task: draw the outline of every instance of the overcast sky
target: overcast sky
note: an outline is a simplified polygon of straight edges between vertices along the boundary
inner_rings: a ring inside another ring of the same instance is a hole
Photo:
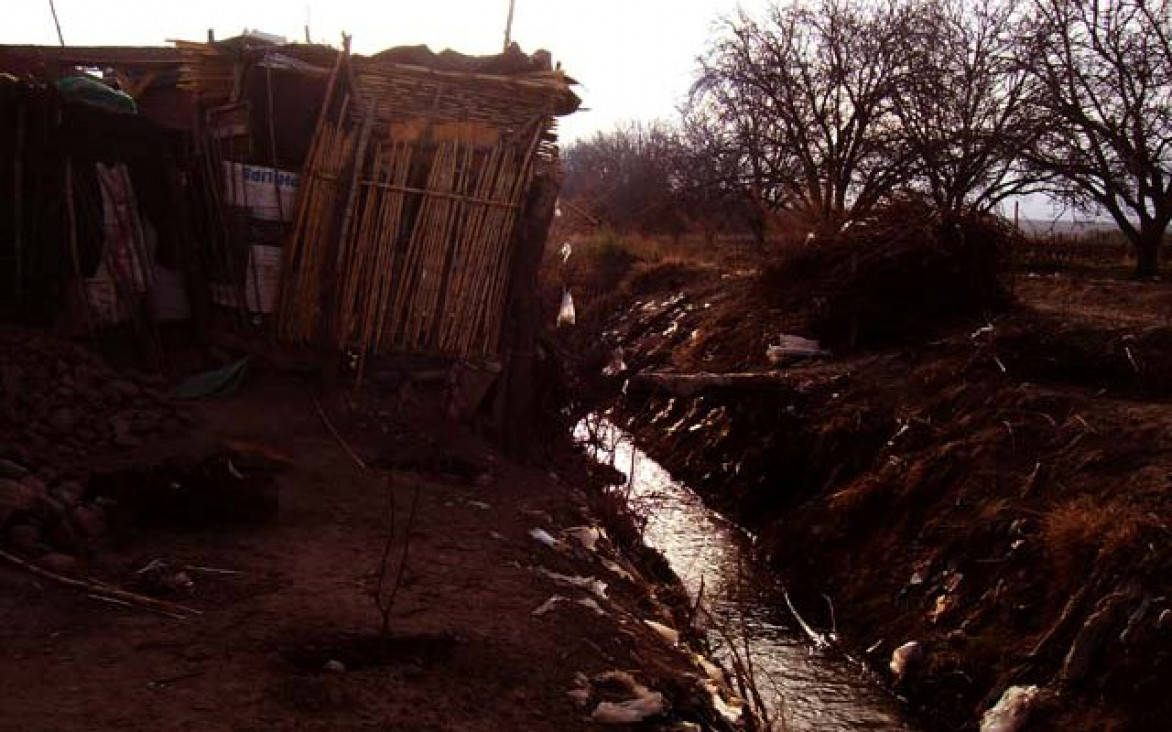
[[[718,20],[735,12],[739,5],[752,11],[763,6],[763,0],[517,0],[512,37],[528,52],[545,47],[579,83],[584,110],[561,121],[562,140],[569,142],[625,120],[671,119],[689,87],[696,71],[696,57],[702,53]],[[313,40],[339,45],[342,30],[353,34],[355,52],[369,54],[397,45],[427,44],[437,51],[447,48],[474,54],[497,53],[502,47],[508,0],[236,0],[55,0],[65,42],[71,45],[163,45],[169,39],[204,40],[210,27],[219,39],[236,35],[246,28],[282,35],[291,40],[301,40],[308,20]],[[47,0],[6,0],[0,29],[0,44],[56,44],[58,40]],[[1022,215],[1050,218],[1050,206],[1037,197],[1027,202]]]
[[[55,0],[66,44],[73,45],[162,45],[168,39],[204,40],[209,27],[222,39],[249,27],[300,41],[308,15],[313,40],[338,45],[342,30],[353,34],[355,51],[368,54],[396,45],[427,44],[437,51],[448,47],[471,54],[497,53],[501,48],[509,0],[338,0],[310,2],[294,0]],[[563,121],[563,139],[570,140],[607,127],[620,120],[671,117],[693,78],[696,57],[703,51],[714,20],[736,10],[738,0],[516,0],[513,37],[527,51],[545,47],[581,85],[579,92],[587,109]],[[7,0],[0,28],[0,44],[57,44],[57,37],[47,0]],[[761,0],[743,0],[747,8],[760,4]]]

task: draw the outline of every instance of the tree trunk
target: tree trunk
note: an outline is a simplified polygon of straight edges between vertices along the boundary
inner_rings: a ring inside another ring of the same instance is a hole
[[[1136,276],[1144,278],[1157,277],[1160,273],[1160,251],[1165,229],[1154,226],[1150,226],[1143,229],[1135,243],[1137,263]]]

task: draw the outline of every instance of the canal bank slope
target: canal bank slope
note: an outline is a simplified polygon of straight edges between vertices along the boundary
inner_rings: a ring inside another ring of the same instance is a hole
[[[1003,697],[1025,699],[1039,729],[1159,729],[1172,713],[1165,690],[1172,679],[1172,556],[1168,536],[1172,521],[1172,333],[1163,316],[1172,310],[1172,293],[1166,285],[1021,276],[1010,282],[1016,301],[941,323],[894,344],[834,344],[830,355],[771,363],[767,350],[795,326],[793,315],[760,293],[769,276],[671,262],[636,266],[626,280],[584,308],[568,349],[576,355],[579,394],[637,436],[640,446],[725,514],[758,535],[760,549],[787,582],[798,611],[818,630],[837,629],[845,644],[886,675],[894,688],[943,728],[973,727]],[[910,660],[891,671],[893,652]]]

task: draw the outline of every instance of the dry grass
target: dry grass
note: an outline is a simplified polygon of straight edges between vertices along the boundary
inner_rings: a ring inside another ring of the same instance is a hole
[[[1105,500],[1094,496],[1082,496],[1059,504],[1046,515],[1043,527],[1043,538],[1047,552],[1060,576],[1070,577],[1084,569],[1090,563],[1104,563],[1117,558],[1121,552],[1138,545],[1141,536],[1151,523],[1149,515],[1122,499]]]

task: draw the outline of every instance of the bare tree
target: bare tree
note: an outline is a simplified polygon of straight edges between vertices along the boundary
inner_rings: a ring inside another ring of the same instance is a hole
[[[676,131],[665,123],[625,123],[570,146],[563,154],[566,176],[561,195],[581,202],[602,222],[616,229],[629,230],[636,229],[656,233],[675,233],[684,225],[675,190],[674,168],[679,144]]]
[[[710,114],[710,110],[697,105],[684,109],[673,166],[676,193],[689,222],[700,229],[708,246],[713,246],[718,234],[730,228],[741,230],[753,229],[763,238],[764,213],[760,208],[760,198],[740,175],[747,167],[743,158],[743,147],[729,136],[729,130]]]
[[[894,109],[900,123],[900,131],[913,162],[915,181],[941,210],[957,213],[965,210],[986,212],[1008,197],[1033,189],[1037,177],[1021,167],[1018,151],[1032,145],[1037,132],[1037,120],[1024,100],[1028,87],[1028,73],[1018,61],[1016,28],[1019,0],[912,0],[904,33],[899,37],[906,72],[893,88]]]
[[[850,220],[866,213],[905,178],[907,160],[892,117],[892,91],[902,69],[898,41],[905,15],[895,4],[879,6],[843,0],[823,0],[813,8],[800,4],[772,5],[762,21],[742,12],[729,21],[704,60],[693,103],[707,105],[728,129],[728,135],[742,147],[743,181],[775,209],[790,209],[808,217],[812,226],[833,232]]]
[[[1036,145],[1024,153],[1036,168],[1059,175],[1062,182],[1054,191],[1086,210],[1106,210],[1136,250],[1138,275],[1150,276],[1158,274],[1161,244],[1172,217],[1172,0],[1032,0],[1030,26],[1023,42],[1023,59],[1033,73],[1035,100],[1050,119]]]

